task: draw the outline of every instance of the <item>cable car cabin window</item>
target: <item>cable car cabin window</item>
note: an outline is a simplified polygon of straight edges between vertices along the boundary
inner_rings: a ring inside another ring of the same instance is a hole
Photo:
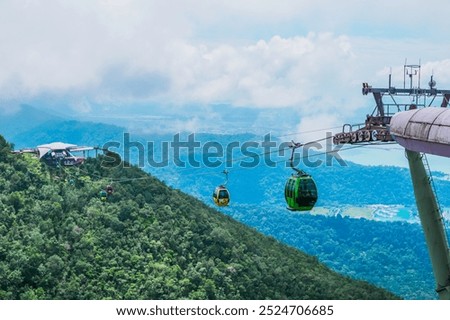
[[[219,199],[224,199],[229,197],[229,195],[227,191],[228,190],[220,190],[219,193]]]
[[[297,185],[298,185],[298,179],[293,179],[291,180],[290,189],[291,197],[295,197]]]
[[[307,195],[313,195],[317,194],[317,190],[315,185],[312,179],[302,179],[300,182],[300,184],[299,189],[302,194]]]
[[[286,196],[290,198],[294,197],[295,187],[296,179],[290,178],[287,183],[286,185],[285,192]]]
[[[301,206],[309,206],[314,205],[317,200],[317,189],[315,184],[312,179],[302,179],[300,182],[299,186],[299,190],[297,199],[297,203]]]

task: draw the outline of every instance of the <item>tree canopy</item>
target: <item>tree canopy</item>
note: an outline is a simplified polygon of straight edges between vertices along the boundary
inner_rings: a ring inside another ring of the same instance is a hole
[[[11,145],[0,135],[0,299],[397,299],[395,295],[362,281],[356,281],[332,271],[312,257],[260,233],[209,207],[200,201],[168,186],[136,167],[126,164],[114,168],[103,165],[104,156],[88,160],[80,167],[49,168],[30,155],[11,154]],[[114,193],[103,202],[98,193],[109,185],[113,185]]]

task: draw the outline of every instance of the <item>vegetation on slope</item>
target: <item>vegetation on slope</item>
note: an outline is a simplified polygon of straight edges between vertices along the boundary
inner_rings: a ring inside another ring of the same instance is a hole
[[[238,205],[234,212],[246,212],[245,216],[237,217],[244,223],[255,228],[264,234],[273,236],[281,241],[317,257],[320,261],[341,274],[348,275],[355,279],[363,279],[388,290],[406,299],[437,299],[435,288],[435,283],[429,256],[421,225],[402,222],[381,222],[337,216],[331,217],[307,214],[293,214],[284,210],[251,209],[250,205]]]
[[[385,299],[396,298],[393,294],[364,282],[341,276],[318,262],[316,258],[309,256],[259,233],[208,207],[199,201],[167,186],[135,167],[110,168],[101,165],[103,158],[89,159],[83,167],[50,169],[33,157],[11,154],[11,147],[0,135],[0,299]],[[97,193],[111,183],[116,190],[106,203],[102,203]]]

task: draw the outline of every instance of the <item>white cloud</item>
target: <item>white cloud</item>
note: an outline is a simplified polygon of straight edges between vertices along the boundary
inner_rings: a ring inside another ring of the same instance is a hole
[[[401,82],[401,66],[406,57],[416,62],[422,58],[424,79],[433,71],[439,88],[450,85],[449,44],[432,39],[444,39],[450,26],[450,19],[446,19],[446,5],[434,0],[427,2],[426,12],[418,9],[419,2],[382,0],[371,6],[365,1],[352,0],[341,3],[322,0],[317,2],[285,0],[217,1],[156,1],[103,0],[99,1],[4,1],[0,3],[0,93],[6,99],[31,100],[37,97],[54,95],[59,98],[73,99],[67,103],[75,106],[81,100],[84,111],[94,110],[96,105],[106,104],[117,105],[149,101],[153,103],[183,106],[198,104],[206,105],[219,103],[258,108],[291,108],[296,116],[319,118],[322,114],[341,113],[333,116],[336,121],[361,113],[364,117],[372,101],[360,95],[361,82],[366,81],[378,86],[387,84],[387,70],[393,65],[394,81]],[[424,40],[425,33],[430,40]]]
[[[82,4],[78,1],[32,1],[28,2],[1,2],[0,7],[0,40],[2,44],[0,54],[0,66],[2,70],[0,77],[0,86],[4,89],[13,78],[22,89],[20,95],[35,96],[44,91],[59,91],[93,87],[103,81],[102,76],[108,69],[116,65],[125,65],[140,71],[152,71],[164,56],[163,46],[167,40],[172,41],[177,37],[185,36],[185,26],[173,19],[164,20],[169,15],[170,8],[162,2],[145,2],[140,3],[124,1],[86,2]]]
[[[169,96],[176,97],[181,101],[192,101],[205,104],[217,102],[225,102],[235,105],[258,107],[301,107],[313,98],[318,105],[313,108],[320,111],[334,105],[325,106],[321,101],[343,86],[352,85],[351,76],[351,65],[355,57],[352,53],[350,41],[347,37],[330,34],[311,34],[301,37],[285,38],[275,36],[268,40],[260,40],[255,43],[242,46],[237,45],[197,46],[184,43],[178,44],[176,53],[187,53],[171,57],[168,68],[173,86]]]
[[[90,103],[84,99],[83,100],[77,101],[71,104],[71,109],[76,112],[79,113],[84,114],[88,114],[92,112],[92,107]]]
[[[340,130],[340,126],[343,121],[342,117],[336,114],[321,113],[309,116],[301,117],[298,125],[296,129],[298,133],[292,137],[293,140],[299,142],[303,143],[320,140],[321,145],[325,145],[327,142],[326,138],[329,136],[328,133],[335,133]]]

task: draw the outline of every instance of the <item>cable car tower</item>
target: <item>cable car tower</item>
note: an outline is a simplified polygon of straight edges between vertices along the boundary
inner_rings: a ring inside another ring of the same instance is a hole
[[[421,88],[421,68],[420,64],[405,64],[403,68],[403,88],[397,88],[392,85],[392,74],[389,74],[388,88],[374,88],[366,82],[362,84],[362,94],[367,95],[372,94],[375,101],[375,106],[371,114],[368,114],[364,123],[356,124],[344,124],[341,132],[333,136],[333,144],[348,144],[369,143],[374,142],[378,143],[394,141],[389,131],[389,126],[392,116],[398,112],[409,110],[411,108],[422,108],[431,106],[438,97],[442,97],[441,107],[447,107],[450,99],[450,90],[440,90],[436,88],[436,84],[432,75],[427,88]]]
[[[399,144],[404,147],[409,165],[417,208],[424,233],[432,265],[436,283],[436,291],[441,299],[450,299],[450,252],[443,214],[437,197],[431,172],[426,155],[428,153],[450,158],[450,108],[445,107],[437,108],[431,107],[400,112],[393,116],[390,125],[390,133]]]
[[[450,110],[448,106],[450,98],[450,90],[438,90],[432,75],[426,89],[420,88],[421,65],[405,64],[404,71],[403,88],[399,89],[392,86],[390,73],[388,88],[373,88],[367,83],[363,83],[362,94],[367,95],[372,92],[376,105],[372,114],[367,116],[365,123],[356,125],[345,124],[341,133],[336,134],[332,139],[335,144],[379,143],[395,141],[404,147],[408,161],[416,203],[430,258],[436,283],[436,291],[441,299],[450,299],[450,250],[442,213],[436,194],[430,168],[426,157],[426,153],[442,156],[450,158]],[[437,97],[442,97],[440,107],[431,107]]]

